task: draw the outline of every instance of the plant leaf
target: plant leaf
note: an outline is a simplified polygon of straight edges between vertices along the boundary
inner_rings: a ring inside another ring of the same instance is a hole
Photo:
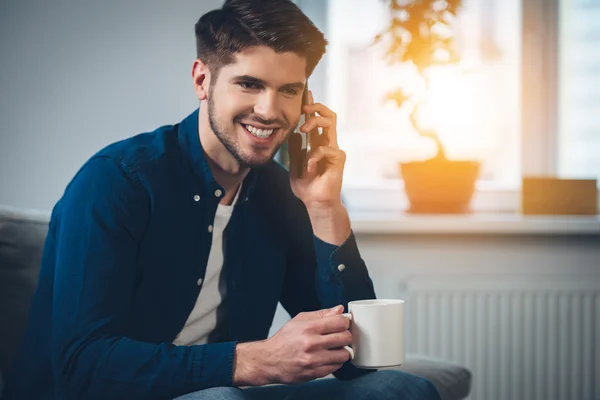
[[[391,101],[395,102],[398,108],[402,107],[402,106],[405,102],[411,98],[411,96],[406,94],[403,90],[398,88],[393,91],[386,94],[385,100]]]

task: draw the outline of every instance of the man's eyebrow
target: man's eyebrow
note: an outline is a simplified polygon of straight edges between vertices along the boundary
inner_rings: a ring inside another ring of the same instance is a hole
[[[264,86],[268,86],[267,81],[248,75],[242,75],[238,76],[232,77],[232,81],[242,81],[249,82],[257,84]],[[282,88],[289,88],[301,90],[305,86],[304,82],[294,82],[283,85]]]
[[[281,87],[288,89],[292,89],[303,90],[305,86],[306,85],[302,82],[295,82],[287,84],[286,84]]]
[[[263,80],[249,75],[242,75],[238,76],[234,76],[231,81],[241,81],[250,82],[258,84],[265,85],[266,87],[267,82]]]

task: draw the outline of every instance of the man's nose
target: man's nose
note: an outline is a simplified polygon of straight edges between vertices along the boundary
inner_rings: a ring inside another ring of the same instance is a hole
[[[279,117],[279,113],[277,101],[277,93],[272,91],[266,90],[268,91],[264,91],[260,94],[254,107],[254,113],[261,118],[268,121],[277,120]]]

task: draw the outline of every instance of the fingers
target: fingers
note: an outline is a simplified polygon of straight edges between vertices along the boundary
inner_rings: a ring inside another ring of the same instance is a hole
[[[317,150],[311,152],[308,159],[307,166],[307,171],[309,176],[316,175],[317,171],[317,167],[321,160],[325,160],[324,162],[335,165],[339,164],[344,165],[346,158],[345,152],[339,149],[326,146],[322,146],[317,148]]]
[[[306,130],[306,133],[318,125],[325,130],[328,140],[327,145],[338,149],[337,132],[337,117],[336,113],[320,103],[314,103],[311,90],[309,92],[309,99],[312,104],[308,104],[303,107],[303,112],[312,113],[317,113],[320,115],[311,118],[307,121],[315,120],[322,121],[322,124],[318,123],[314,123],[309,126],[311,128]],[[322,117],[324,119],[317,120]],[[327,125],[323,124],[327,123]]]
[[[335,142],[335,133],[336,129],[335,122],[329,118],[318,116],[313,116],[306,121],[300,128],[300,132],[301,131],[307,134],[317,128],[323,128],[323,133],[313,137],[318,140],[320,146],[328,146],[336,148],[338,147],[337,142]]]
[[[347,331],[350,327],[350,321],[346,318],[341,315],[332,315],[316,320],[312,321],[311,325],[309,329],[314,332],[323,335]],[[340,347],[349,343],[345,343],[335,347]]]
[[[300,131],[307,133],[314,129],[318,127],[326,128],[330,128],[334,126],[334,122],[329,118],[324,117],[320,116],[314,116],[309,119],[300,127]]]
[[[341,349],[329,350],[327,351],[326,358],[323,363],[324,365],[339,364],[346,363],[344,362],[350,361],[351,357],[349,352],[346,349],[342,348]]]
[[[320,341],[320,346],[325,349],[335,349],[342,348],[345,346],[350,346],[352,343],[352,335],[349,330],[343,330],[345,331],[321,335]]]
[[[317,112],[319,115],[330,118],[337,119],[337,114],[324,105],[320,103],[311,103],[313,104],[308,104],[303,106],[303,111],[309,113],[313,113]]]
[[[340,305],[334,307],[325,309],[318,310],[310,312],[302,312],[296,315],[294,319],[299,320],[308,320],[319,319],[338,314],[339,316],[343,312],[344,308]]]
[[[321,371],[331,369],[324,374],[326,375],[338,369],[346,362],[350,361],[350,354],[346,349],[342,348],[341,349],[329,350],[320,352],[318,356],[315,359],[314,365],[310,368],[314,373],[318,375]]]

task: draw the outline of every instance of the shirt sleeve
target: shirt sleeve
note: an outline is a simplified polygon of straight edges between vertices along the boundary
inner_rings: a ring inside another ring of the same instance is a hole
[[[338,246],[325,242],[314,235],[306,209],[299,204],[286,222],[289,227],[289,238],[286,273],[281,300],[282,305],[292,317],[303,311],[313,311],[342,304],[347,312],[349,302],[355,300],[376,298],[374,288],[365,263],[362,259],[353,232],[342,245]],[[333,374],[339,379],[350,379],[373,371],[358,368],[347,362],[343,367]]]
[[[72,398],[124,398],[135,399],[172,398],[194,391],[214,386],[230,386],[232,382],[235,342],[186,347],[165,343],[160,344],[140,342],[127,337],[127,320],[132,308],[136,280],[140,275],[136,262],[139,243],[144,232],[150,211],[150,200],[135,174],[113,158],[96,156],[86,163],[67,188],[53,215],[47,245],[53,246],[55,255],[52,317],[53,353],[53,371],[58,385]]]

